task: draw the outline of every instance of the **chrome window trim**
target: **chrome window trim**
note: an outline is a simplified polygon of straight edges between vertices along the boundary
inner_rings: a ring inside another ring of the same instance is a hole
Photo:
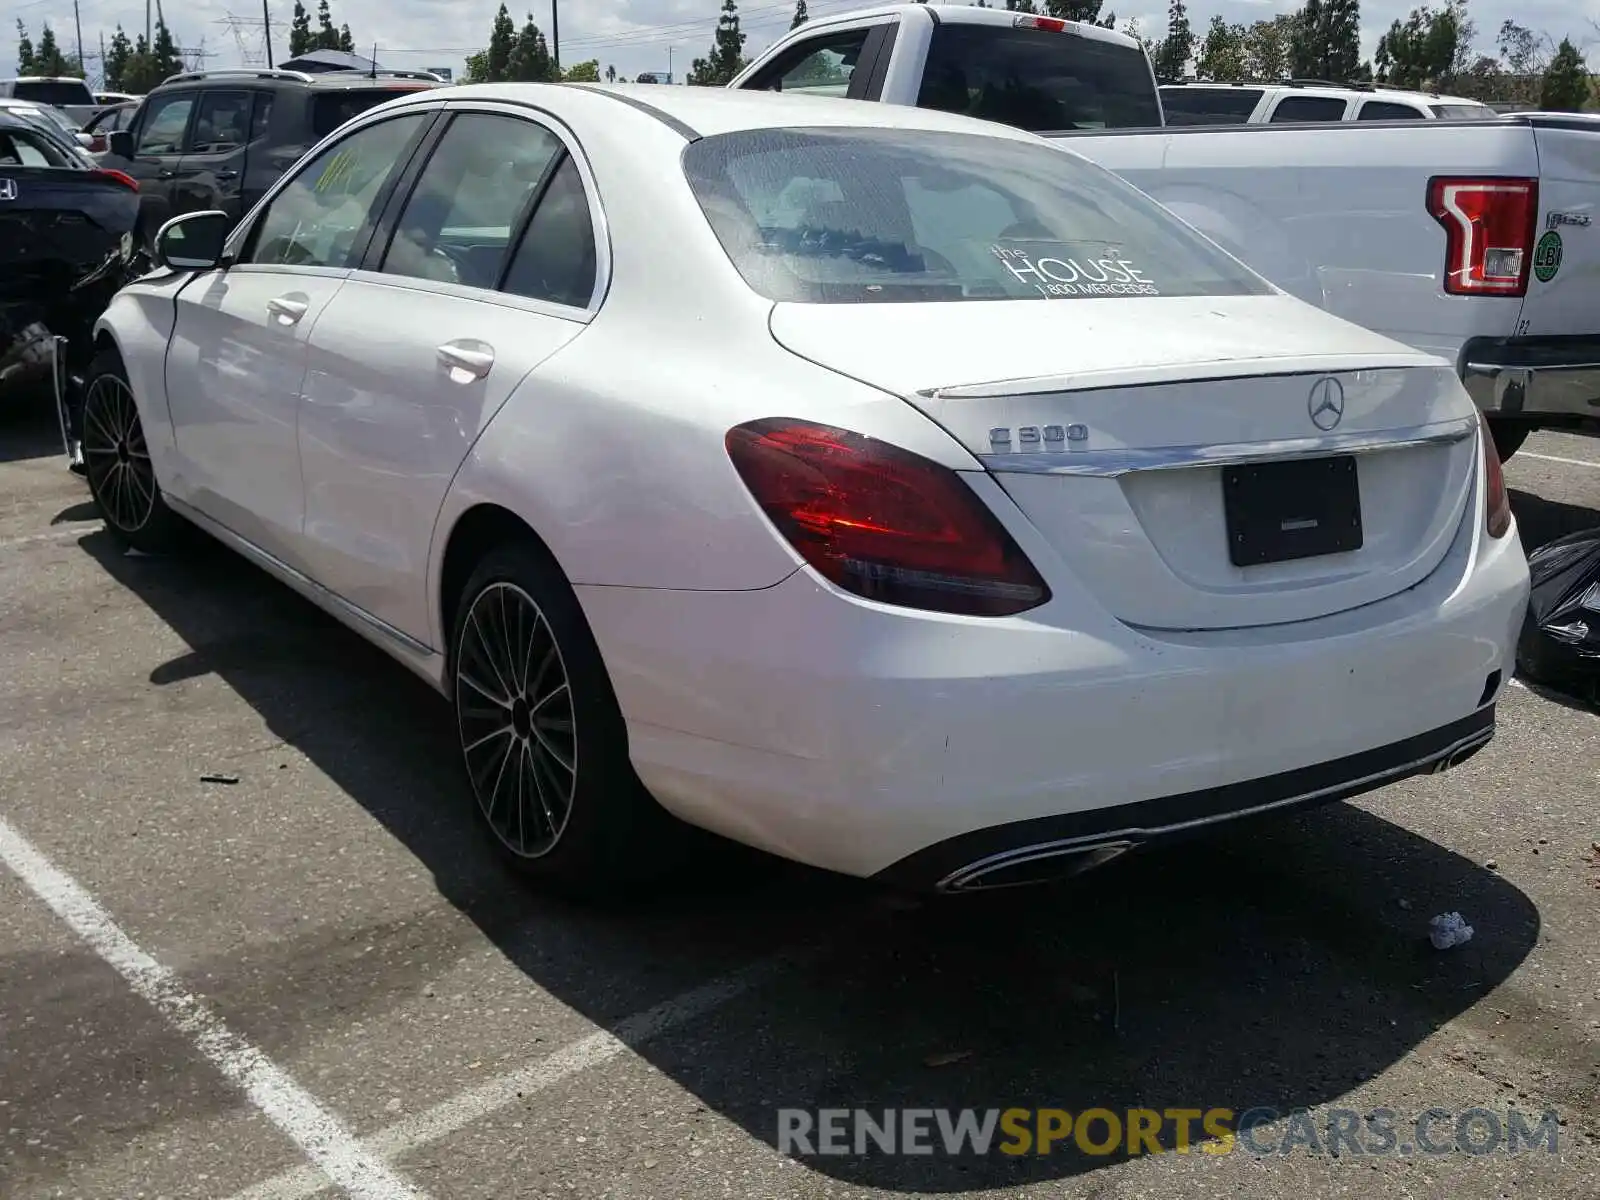
[[[1398,429],[1332,434],[1258,442],[1179,446],[1148,449],[1086,450],[1061,450],[980,454],[976,456],[988,472],[1047,474],[1112,478],[1138,472],[1213,467],[1348,454],[1364,454],[1429,445],[1450,444],[1467,439],[1478,429],[1479,419],[1475,416]]]

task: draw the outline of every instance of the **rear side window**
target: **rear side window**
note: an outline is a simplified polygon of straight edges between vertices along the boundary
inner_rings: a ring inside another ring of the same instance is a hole
[[[403,95],[409,95],[419,88],[360,88],[315,94],[312,100],[311,117],[314,140],[319,140],[352,118],[380,104]]]
[[[1497,118],[1499,114],[1493,109],[1486,105],[1440,104],[1435,104],[1430,106],[1436,118],[1450,120],[1487,120]]]
[[[687,147],[682,158],[691,187],[723,247],[750,287],[772,300],[835,303],[1238,295],[1271,293],[1266,283],[1112,173],[1041,142],[961,133],[863,128],[762,129],[703,138]]]
[[[1401,120],[1420,120],[1427,119],[1425,113],[1418,108],[1407,105],[1378,101],[1368,101],[1363,104],[1357,118],[1360,121]]]
[[[249,92],[208,90],[202,94],[188,151],[197,154],[224,153],[241,148],[248,140],[253,96]]]
[[[65,80],[61,81],[22,81],[15,84],[12,90],[13,97],[51,106],[91,106],[95,104],[94,96],[86,84],[80,81]]]
[[[1156,88],[1145,53],[1134,47],[1066,33],[1034,29],[942,22],[933,32],[917,106],[971,116],[1033,131],[1150,127],[1161,125]]]
[[[1329,122],[1342,120],[1347,104],[1345,100],[1335,97],[1305,96],[1292,96],[1279,101],[1269,120],[1273,123],[1306,122]]]
[[[70,165],[65,156],[44,137],[16,129],[2,129],[0,133],[0,166],[45,167],[64,167]]]
[[[586,308],[592,301],[597,279],[597,247],[588,200],[580,175],[572,158],[566,157],[554,175],[531,220],[506,279],[503,291],[576,308]]]
[[[1168,125],[1238,124],[1246,122],[1259,103],[1264,93],[1259,89],[1216,89],[1184,86],[1161,88],[1161,100]]]
[[[383,272],[493,290],[498,282],[509,245],[522,216],[563,146],[559,138],[543,126],[513,117],[471,114],[455,117],[429,159],[403,209],[381,268]]]

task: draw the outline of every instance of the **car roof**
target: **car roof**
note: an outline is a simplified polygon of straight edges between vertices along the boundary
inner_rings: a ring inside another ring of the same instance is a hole
[[[559,116],[577,92],[609,96],[668,123],[687,128],[693,135],[704,136],[759,129],[821,126],[934,130],[982,134],[1018,140],[1037,140],[1034,135],[1012,127],[939,111],[903,105],[878,104],[843,98],[789,95],[772,91],[643,84],[530,84],[497,83],[453,86],[445,90],[448,100],[506,100],[537,105]]]
[[[840,13],[813,16],[805,23],[784,33],[783,40],[837,24],[848,24],[880,17],[904,17],[911,14],[926,13],[942,24],[988,25],[1010,27],[1036,20],[1054,23],[1057,19],[1041,14],[1027,14],[1008,10],[1002,7],[980,7],[974,4],[902,2]],[[1138,48],[1139,42],[1130,35],[1091,23],[1063,20],[1064,31],[1092,39]]]

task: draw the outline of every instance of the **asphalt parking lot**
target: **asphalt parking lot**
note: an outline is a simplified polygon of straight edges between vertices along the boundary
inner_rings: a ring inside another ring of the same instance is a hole
[[[1061,887],[921,905],[773,862],[701,873],[652,903],[586,910],[536,896],[498,868],[471,824],[442,703],[400,668],[244,562],[223,554],[189,562],[122,556],[97,529],[82,483],[62,468],[49,419],[0,418],[0,821],[0,886],[0,1197],[275,1199],[344,1194],[373,1197],[839,1197],[912,1193],[1033,1198],[1432,1196],[1593,1200],[1600,1166],[1600,727],[1595,711],[1516,685],[1505,694],[1497,740],[1457,772],[1405,782],[1365,799],[1120,863]],[[1558,1113],[1555,1153],[1317,1153],[1083,1153],[1066,1142],[1051,1155],[796,1156],[779,1153],[779,1108],[827,1108],[1394,1109],[1402,1125],[1425,1110]],[[1539,433],[1506,468],[1526,543],[1600,522],[1600,439]],[[1440,953],[1426,943],[1428,917],[1458,910],[1477,931],[1468,945]]]

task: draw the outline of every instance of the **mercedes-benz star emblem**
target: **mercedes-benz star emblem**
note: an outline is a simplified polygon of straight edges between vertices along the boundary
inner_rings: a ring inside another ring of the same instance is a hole
[[[1345,398],[1343,386],[1338,379],[1330,376],[1322,378],[1313,385],[1308,398],[1308,411],[1311,421],[1320,431],[1331,431],[1341,422],[1345,406]]]
[[[16,199],[18,194],[18,187],[14,180],[7,178],[0,178],[0,200],[7,201],[11,201]]]

